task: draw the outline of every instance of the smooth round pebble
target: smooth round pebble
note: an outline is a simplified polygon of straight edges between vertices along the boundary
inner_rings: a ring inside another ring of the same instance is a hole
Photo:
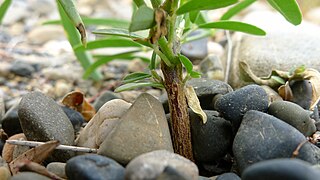
[[[84,118],[80,112],[79,114],[79,112],[69,108],[65,106],[61,106],[62,109],[69,119],[72,124],[73,128],[75,132],[78,132],[82,126],[82,125],[85,121]]]
[[[241,179],[237,174],[231,172],[229,173],[225,173],[220,175],[215,179],[218,180],[241,180]]]
[[[94,154],[89,154],[87,155],[82,155],[74,157],[67,161],[65,169],[66,173],[67,176],[69,180],[96,180],[115,179],[113,180],[120,179],[124,179],[124,167],[123,167],[115,161],[109,158],[102,156]]]
[[[16,134],[22,133],[22,129],[21,127],[19,118],[18,113],[18,105],[20,104],[15,104],[17,105],[12,106],[5,114],[1,121],[2,128],[9,137]]]
[[[13,176],[12,176],[10,180],[51,180],[51,179],[47,177],[36,173],[30,172],[21,172],[17,174]]]
[[[67,178],[65,171],[65,169],[66,163],[57,162],[53,162],[51,163],[50,163],[46,166],[47,170],[53,173],[62,178],[66,178],[65,179]]]

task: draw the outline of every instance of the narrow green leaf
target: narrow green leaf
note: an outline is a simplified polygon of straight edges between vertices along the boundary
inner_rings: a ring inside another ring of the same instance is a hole
[[[126,39],[122,38],[123,39],[101,39],[93,41],[88,42],[86,49],[84,46],[80,45],[79,45],[75,47],[74,48],[75,51],[79,51],[92,50],[102,48],[111,48],[134,47],[138,47],[138,48],[142,47],[140,44],[135,42],[130,39]]]
[[[152,6],[154,9],[159,8],[162,3],[162,0],[151,0]]]
[[[249,6],[257,0],[244,0],[240,2],[231,8],[225,13],[223,15],[221,18],[221,20],[227,20],[239,13],[241,11]]]
[[[76,27],[79,32],[81,36],[81,41],[84,46],[86,45],[86,31],[84,25],[80,16],[77,10],[76,9],[75,5],[73,0],[57,0],[57,3],[61,6],[63,10],[67,15],[71,21],[74,26]]]
[[[7,12],[7,10],[9,7],[11,3],[11,0],[3,0],[5,1],[1,4],[0,9],[0,24],[1,24],[6,12]]]
[[[199,25],[200,28],[209,28],[222,29],[229,30],[238,31],[250,34],[257,35],[262,35],[260,36],[266,35],[266,32],[263,30],[253,25],[245,23],[234,21],[220,21],[216,22]]]
[[[115,28],[123,28],[127,29],[129,26],[130,22],[126,20],[119,19],[115,19],[99,18],[94,18],[82,17],[82,19],[85,25],[87,26],[91,25],[98,26],[96,25],[103,26],[107,26]],[[57,24],[61,24],[61,21],[59,20],[50,20],[43,23],[41,24],[46,25]]]
[[[195,22],[199,16],[200,12],[201,11],[193,11],[189,12],[189,17],[191,22],[194,23],[195,23]]]
[[[72,23],[65,12],[60,4],[58,2],[58,8],[62,23],[63,26],[70,44],[73,48],[78,45],[82,43],[81,42],[80,36],[76,29],[73,25]],[[90,54],[86,51],[81,52],[77,52],[74,50],[73,50],[78,60],[82,66],[85,70],[90,67],[93,60],[92,55]],[[93,70],[90,74],[92,74],[91,77],[96,81],[102,79],[102,74],[97,71]]]
[[[91,74],[92,73],[100,66],[109,62],[115,59],[123,59],[130,60],[136,57],[132,55],[134,54],[133,53],[139,52],[141,51],[129,51],[131,52],[127,52],[113,55],[103,57],[97,60],[91,65],[87,68],[83,76],[84,78],[88,78]]]
[[[142,87],[149,87],[149,86],[157,88],[163,88],[163,85],[159,83],[153,82],[142,82],[138,83],[131,83],[125,84],[115,89],[115,92],[120,92],[124,91],[131,90]]]
[[[176,13],[179,15],[189,12],[193,11],[202,10],[211,10],[220,8],[228,6],[236,3],[239,0],[190,0],[184,4],[178,9]]]
[[[201,78],[202,73],[201,75],[201,73],[196,71],[192,71],[190,74],[190,77],[195,78]]]
[[[150,70],[154,70],[156,67],[156,58],[157,56],[155,52],[153,51],[151,59],[150,64],[149,66]]]
[[[296,1],[294,0],[267,0],[270,5],[284,16],[287,21],[295,25],[299,25],[301,23],[302,19],[302,15],[298,5]]]
[[[193,66],[192,62],[185,56],[180,54],[179,53],[179,58],[181,62],[184,66],[185,67],[187,72],[190,74],[192,72]]]
[[[279,83],[280,84],[284,85],[285,84],[285,80],[282,78],[278,76],[271,76],[270,80],[271,79],[272,79]]]
[[[126,29],[113,28],[109,28],[107,29],[101,29],[93,31],[93,34],[105,35],[120,36],[130,38],[143,38],[143,37],[137,34],[130,32]]]
[[[145,5],[146,5],[145,1],[143,0],[133,0],[137,7],[139,7]]]
[[[151,77],[151,75],[146,73],[140,72],[134,72],[136,73],[128,74],[128,75],[124,77],[123,81],[125,84],[130,83],[131,83],[141,80]]]
[[[132,20],[129,29],[130,32],[134,32],[136,31],[148,29],[154,26],[155,24],[154,16],[154,12],[153,9],[150,8],[144,5],[140,7],[139,8],[134,14],[132,17]]]

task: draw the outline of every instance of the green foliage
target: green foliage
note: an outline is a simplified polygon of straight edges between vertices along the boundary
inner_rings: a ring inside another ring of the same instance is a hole
[[[144,5],[143,5],[138,8],[138,9],[134,14],[132,17],[132,21],[130,25],[129,30],[130,32],[134,32],[136,31],[148,29],[154,26],[155,25],[154,14],[154,10]]]
[[[295,25],[299,25],[301,23],[302,19],[302,15],[298,5],[296,1],[294,0],[267,0],[270,5],[275,9],[281,13],[286,19],[286,20]]]
[[[223,20],[227,20],[236,15],[244,9],[246,8],[256,1],[257,0],[244,0],[240,2],[231,8],[225,13],[223,15],[220,19]]]
[[[1,4],[0,9],[0,24],[1,24],[6,12],[9,7],[11,3],[11,0],[3,0],[5,1]]]
[[[125,77],[123,80],[124,83],[130,83],[135,82],[146,79],[147,78],[153,77],[152,76],[152,75],[145,73],[140,72],[136,72],[131,74],[130,74],[126,76]]]
[[[142,87],[148,87],[163,88],[163,85],[161,83],[153,82],[138,82],[136,83],[128,83],[118,87],[118,88],[115,89],[115,92],[119,92],[124,91],[136,89]]]
[[[237,3],[237,0],[199,0],[190,0],[184,4],[177,10],[177,14],[179,15],[193,11],[206,10],[211,10],[220,8],[224,7]]]

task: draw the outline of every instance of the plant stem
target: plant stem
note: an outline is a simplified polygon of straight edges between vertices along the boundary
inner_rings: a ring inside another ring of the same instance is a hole
[[[167,66],[162,60],[161,63],[161,69],[164,75],[164,85],[168,95],[168,99],[170,111],[171,123],[171,134],[173,141],[173,145],[175,153],[179,154],[187,158],[192,161],[194,161],[191,140],[191,136],[189,116],[188,112],[186,99],[184,89],[184,85],[182,81],[182,67],[181,63],[172,67]]]

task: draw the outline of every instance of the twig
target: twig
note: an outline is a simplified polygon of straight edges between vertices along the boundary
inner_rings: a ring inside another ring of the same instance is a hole
[[[56,147],[56,149],[65,150],[73,151],[78,152],[93,153],[97,153],[98,150],[93,148],[82,147],[72,146],[64,145],[60,145]],[[42,142],[32,141],[12,140],[6,140],[6,143],[16,145],[22,145],[26,146],[35,147],[46,143]]]
[[[228,44],[227,61],[225,75],[224,83],[225,81],[227,84],[229,77],[230,70],[232,55],[232,48],[233,44],[230,36],[230,32],[229,31],[225,31],[226,33],[227,40]]]
[[[296,158],[299,154],[299,152],[303,145],[308,142],[308,139],[300,143],[292,154],[292,158]]]

